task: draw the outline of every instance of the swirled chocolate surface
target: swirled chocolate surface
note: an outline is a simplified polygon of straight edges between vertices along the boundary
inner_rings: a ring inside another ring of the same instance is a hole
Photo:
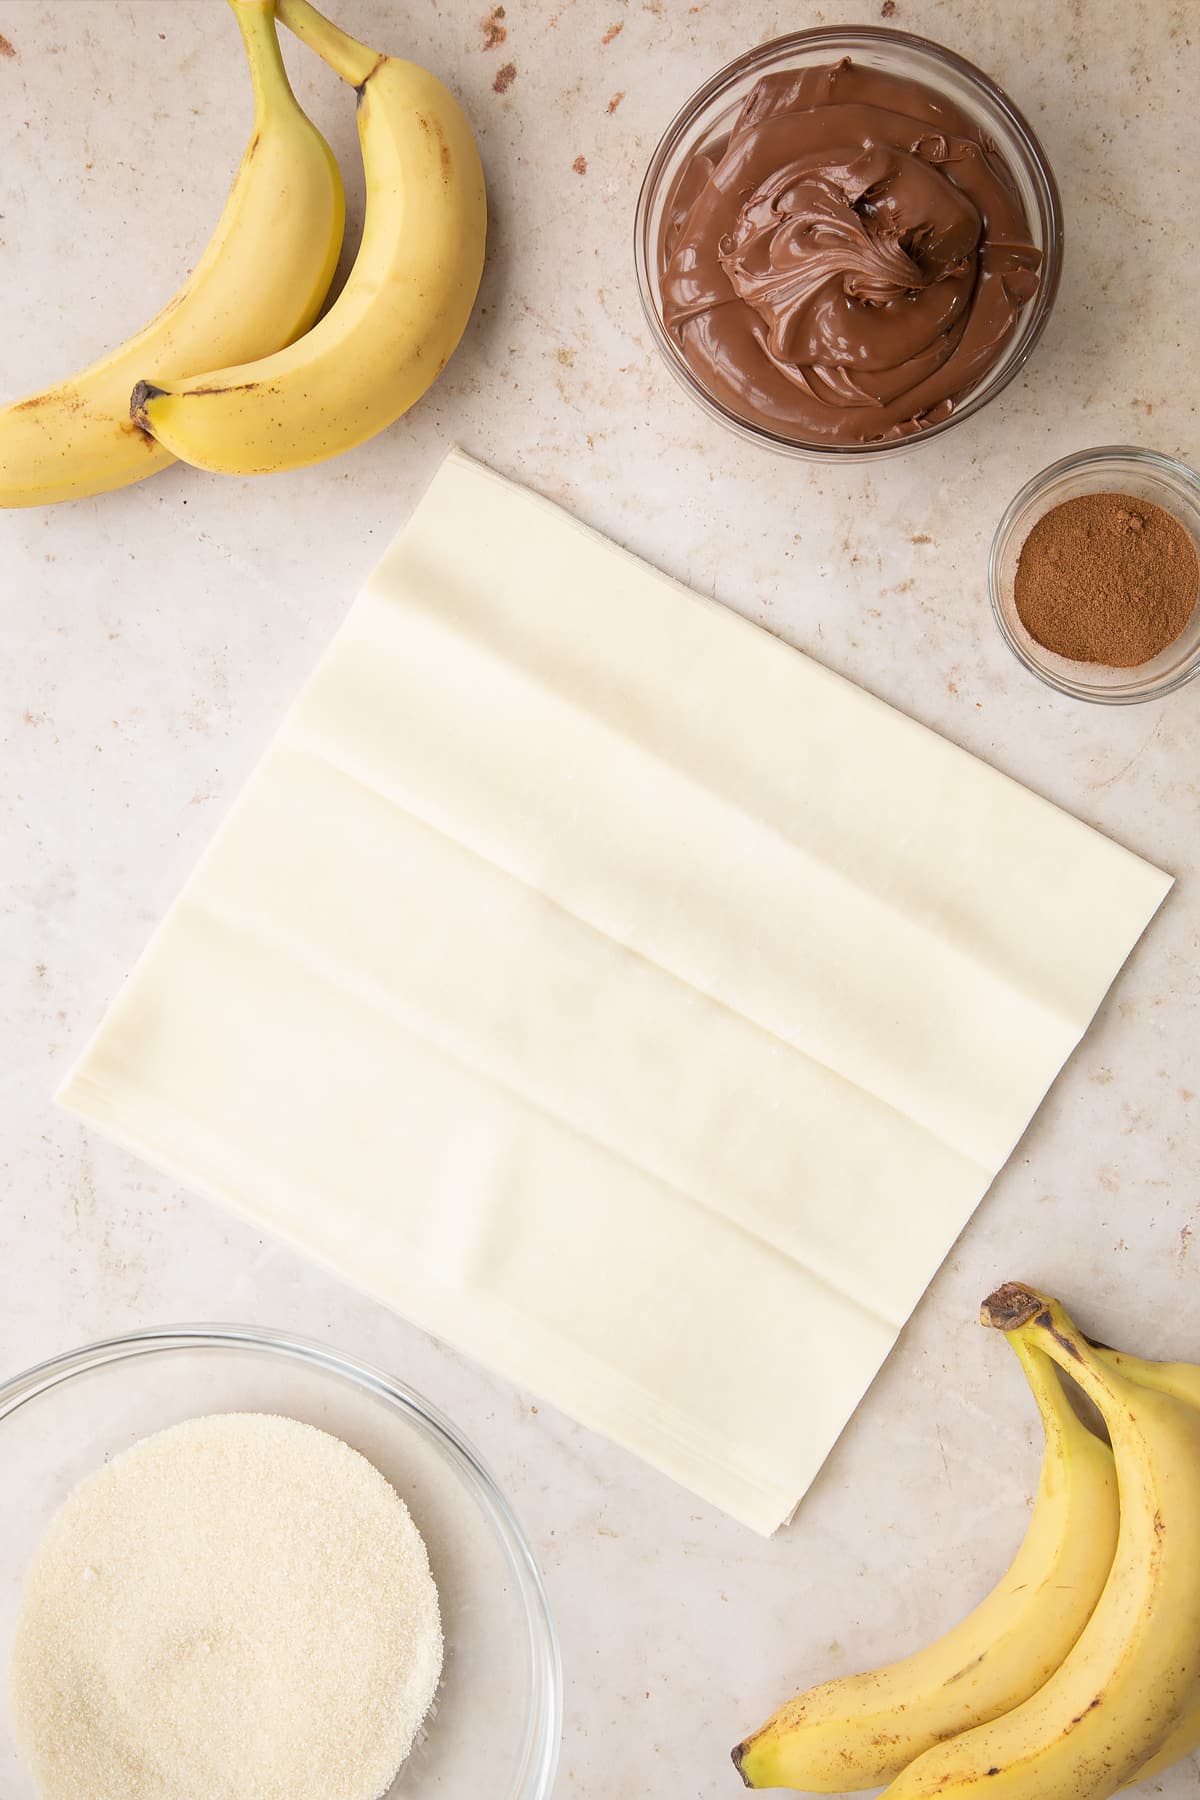
[[[951,100],[920,83],[848,60],[768,75],[752,90],[730,135],[696,151],[683,167],[667,205],[659,254],[662,318],[702,386],[739,417],[802,443],[852,445],[907,436],[943,419],[999,358],[1023,305],[1037,292],[1041,259],[1011,172],[986,134]]]

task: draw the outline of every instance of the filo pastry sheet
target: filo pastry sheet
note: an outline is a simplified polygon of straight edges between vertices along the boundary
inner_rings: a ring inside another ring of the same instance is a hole
[[[681,587],[524,490],[453,453],[379,566],[60,1094],[65,1106],[164,1170],[299,1246],[404,1315],[615,1440],[755,1529],[768,1534],[790,1515],[1170,884],[1154,868],[729,611]]]

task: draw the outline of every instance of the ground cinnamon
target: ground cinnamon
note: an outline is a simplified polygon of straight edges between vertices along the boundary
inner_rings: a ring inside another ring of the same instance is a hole
[[[1079,496],[1054,507],[1035,524],[1021,548],[1014,584],[1016,610],[1027,631],[1041,646],[1068,659],[1120,668],[1137,667],[1153,659],[1181,635],[1194,611],[1200,591],[1200,566],[1194,541],[1184,526],[1161,506],[1126,494],[1109,492]]]

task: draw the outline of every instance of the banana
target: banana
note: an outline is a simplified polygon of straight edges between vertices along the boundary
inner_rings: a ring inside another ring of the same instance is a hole
[[[1118,1527],[1117,1487],[1112,1453],[1076,1416],[1050,1359],[1037,1346],[1013,1339],[1042,1416],[1046,1443],[1039,1487],[1027,1535],[1006,1576],[974,1612],[940,1640],[904,1660],[874,1672],[831,1681],[796,1697],[732,1754],[750,1788],[784,1787],[826,1793],[881,1786],[931,1745],[1019,1705],[1049,1678],[1079,1637],[1098,1600],[1114,1557]]]
[[[173,454],[137,428],[128,414],[131,386],[148,367],[169,378],[280,348],[310,326],[328,291],[341,249],[345,203],[338,167],[328,144],[299,107],[289,85],[278,45],[272,0],[231,0],[248,56],[256,106],[252,134],[214,236],[188,282],[141,332],[88,369],[63,383],[0,409],[0,507],[34,506],[106,492],[136,482],[170,464]]]
[[[1140,1384],[1173,1396],[1200,1411],[1200,1366],[1187,1363],[1160,1363],[1146,1360],[1097,1346],[1097,1354],[1114,1369]],[[1180,1719],[1156,1754],[1126,1785],[1135,1785],[1154,1778],[1191,1756],[1200,1748],[1200,1696]]]
[[[486,202],[481,164],[470,126],[457,104],[437,79],[412,63],[381,55],[341,32],[304,0],[279,0],[279,18],[358,89],[358,122],[366,185],[366,209],[362,243],[345,288],[323,319],[299,342],[271,357],[182,379],[148,361],[132,399],[132,417],[174,455],[206,470],[244,475],[297,468],[342,453],[390,425],[420,398],[446,364],[468,323],[481,277],[486,229]]]
[[[1174,1395],[1138,1384],[1090,1346],[1057,1303],[1020,1284],[1007,1284],[985,1302],[982,1320],[1027,1343],[1041,1345],[1096,1403],[1109,1431],[1116,1463],[1122,1517],[1113,1567],[1094,1613],[1062,1665],[1031,1698],[1004,1715],[923,1753],[887,1787],[885,1800],[1104,1800],[1144,1771],[1200,1696],[1200,1413]]]

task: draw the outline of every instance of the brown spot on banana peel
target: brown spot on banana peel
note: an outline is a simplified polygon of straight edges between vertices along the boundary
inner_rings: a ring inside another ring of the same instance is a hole
[[[226,394],[252,392],[265,385],[258,380],[240,383],[219,385],[206,385],[187,389],[184,397],[190,398]]]
[[[139,381],[131,392],[130,417],[143,433],[153,435],[152,426],[146,414],[146,406],[156,398],[170,395],[170,391],[145,381]],[[259,380],[235,384],[199,386],[188,390],[185,397],[192,398],[254,391],[263,385]]]
[[[453,162],[451,148],[440,125],[436,120],[432,123],[423,115],[417,114],[417,122],[421,130],[428,136],[437,138],[439,145],[439,153],[444,183],[448,185],[452,176]]]
[[[1048,1333],[1072,1359],[1082,1362],[1085,1358],[1077,1343],[1060,1332],[1054,1325],[1050,1312],[1044,1309],[1034,1320],[1034,1324]]]
[[[944,1686],[948,1687],[963,1679],[974,1671],[984,1660],[987,1652],[983,1651],[945,1681]]]
[[[752,1788],[753,1784],[745,1772],[742,1765],[744,1756],[749,1746],[748,1742],[743,1742],[734,1747],[731,1753],[731,1759],[735,1768],[738,1772],[747,1788]]]
[[[135,438],[148,454],[158,451],[161,447],[153,436],[135,420],[120,421],[120,429],[123,435]]]
[[[71,413],[82,413],[87,410],[86,403],[81,396],[68,394],[38,393],[20,401],[12,403],[8,410],[15,412],[34,412],[43,408],[53,412],[64,411]]]

